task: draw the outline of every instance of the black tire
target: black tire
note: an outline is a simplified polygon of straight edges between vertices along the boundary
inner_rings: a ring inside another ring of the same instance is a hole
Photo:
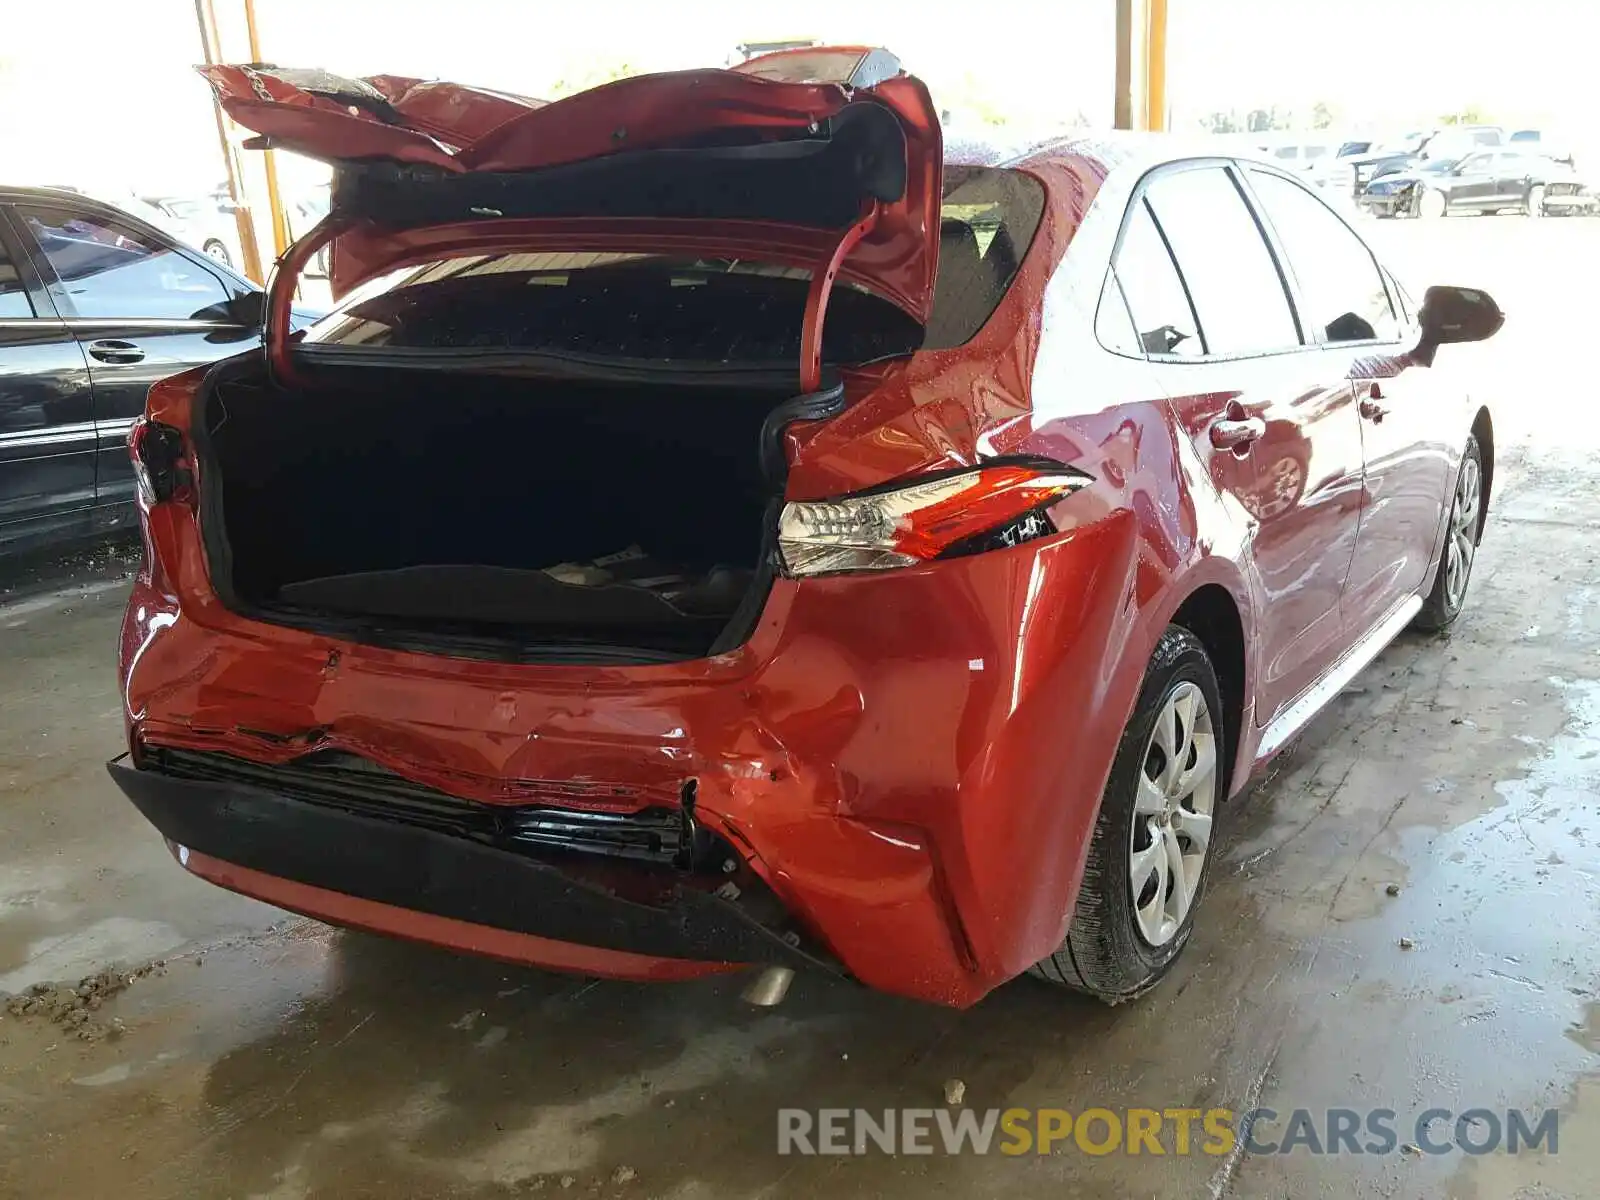
[[[1151,656],[1132,718],[1124,731],[1102,800],[1079,894],[1068,932],[1060,948],[1030,969],[1041,979],[1089,994],[1112,1004],[1134,998],[1154,986],[1169,969],[1189,939],[1215,853],[1229,760],[1225,718],[1215,673],[1201,642],[1187,629],[1169,625]],[[1130,883],[1130,856],[1135,819],[1135,798],[1151,745],[1156,721],[1170,696],[1183,683],[1193,683],[1203,696],[1215,729],[1217,758],[1212,803],[1213,829],[1191,904],[1174,934],[1163,944],[1155,947],[1140,933]]]
[[[1482,487],[1483,477],[1481,450],[1475,436],[1469,435],[1451,499],[1447,520],[1446,541],[1441,553],[1433,584],[1420,611],[1412,623],[1414,628],[1426,632],[1442,631],[1454,623],[1463,610],[1476,548],[1480,541],[1487,513],[1487,497]],[[1469,532],[1474,553],[1466,559],[1465,576],[1453,597],[1448,582],[1448,564],[1450,560],[1451,546],[1463,501],[1462,488],[1470,470],[1478,480],[1476,511]]]
[[[207,241],[203,247],[204,254],[231,268],[233,264],[230,254],[225,244],[219,240],[213,239]]]

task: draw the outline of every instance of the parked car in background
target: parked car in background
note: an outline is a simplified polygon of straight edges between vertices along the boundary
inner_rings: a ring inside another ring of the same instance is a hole
[[[1373,179],[1358,197],[1358,206],[1381,217],[1405,216],[1438,217],[1453,212],[1518,212],[1540,217],[1547,213],[1551,187],[1557,188],[1557,205],[1579,206],[1585,194],[1572,168],[1539,155],[1504,148],[1468,154],[1459,159],[1429,159],[1415,166]]]
[[[1305,179],[1319,187],[1328,187],[1342,184],[1347,191],[1350,185],[1346,173],[1351,161],[1370,152],[1373,145],[1372,140],[1346,140],[1336,145],[1332,153],[1320,157],[1307,172]]]
[[[0,556],[133,524],[135,481],[125,442],[130,425],[142,413],[151,383],[191,366],[211,362],[259,343],[262,291],[248,280],[126,211],[68,190],[0,187]]]
[[[187,197],[181,196],[143,196],[143,200],[165,214],[173,224],[169,227],[183,241],[229,267],[235,267],[243,261],[234,206],[231,201],[210,196]]]
[[[1575,166],[1575,161],[1569,146],[1558,140],[1547,139],[1542,131],[1537,129],[1524,129],[1511,132],[1507,144],[1524,151],[1542,155],[1570,167]]]
[[[1337,147],[1325,142],[1293,142],[1263,147],[1262,155],[1266,160],[1288,172],[1309,178],[1336,154]]]
[[[1348,224],[1290,173],[1169,140],[1063,140],[1003,161],[941,161],[939,119],[925,88],[884,51],[806,49],[716,70],[633,76],[528,112],[437,82],[420,99],[392,75],[350,82],[259,66],[206,68],[225,111],[260,134],[337,164],[335,287],[351,299],[297,339],[269,316],[265,350],[161,383],[133,437],[148,541],[119,642],[129,753],[110,774],[195,875],[326,920],[570,971],[660,981],[754,965],[825,970],[922,1000],[965,1006],[1024,970],[1114,1003],[1159,981],[1190,938],[1228,801],[1408,623],[1442,629],[1461,613],[1494,473],[1490,414],[1433,361],[1500,328],[1501,312],[1481,290],[1431,287],[1419,307]],[[266,307],[276,313],[316,242],[289,249]]]
[[[1583,170],[1568,166],[1559,173],[1551,173],[1545,186],[1542,208],[1545,216],[1564,216],[1600,213],[1600,194],[1590,181],[1590,176]]]
[[[1345,158],[1340,180],[1354,197],[1359,197],[1367,184],[1377,178],[1402,171],[1435,159],[1458,159],[1482,148],[1501,145],[1505,141],[1504,131],[1499,126],[1447,126],[1432,131],[1411,133],[1395,142],[1381,143],[1364,154]]]
[[[286,207],[286,218],[290,240],[297,240],[311,230],[329,212],[331,188],[328,184],[311,189],[297,196]],[[307,265],[304,275],[311,278],[327,278],[329,272],[328,247],[321,247]]]

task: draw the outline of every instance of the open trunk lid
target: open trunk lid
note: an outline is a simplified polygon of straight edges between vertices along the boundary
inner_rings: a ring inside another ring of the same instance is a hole
[[[329,218],[286,255],[279,274],[292,276],[317,247],[335,237],[330,278],[336,297],[376,275],[453,250],[581,235],[593,248],[659,236],[686,250],[753,253],[813,270],[823,306],[835,276],[845,278],[885,298],[924,324],[931,309],[939,236],[941,133],[927,90],[886,51],[854,47],[780,52],[725,69],[683,71],[626,78],[549,104],[479,89],[386,76],[357,80],[260,64],[201,68],[230,117],[261,135],[251,145],[287,149],[332,163],[335,179]],[[292,290],[293,278],[273,281]]]

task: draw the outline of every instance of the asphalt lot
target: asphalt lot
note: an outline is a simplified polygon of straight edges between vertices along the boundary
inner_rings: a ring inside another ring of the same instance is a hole
[[[959,1195],[965,1197],[1443,1197],[1482,1200],[1594,1197],[1600,1170],[1600,414],[1583,366],[1595,335],[1583,282],[1600,271],[1600,221],[1471,218],[1363,224],[1417,296],[1429,281],[1483,285],[1509,313],[1503,335],[1448,362],[1495,406],[1501,469],[1466,615],[1449,638],[1401,637],[1236,806],[1195,939],[1172,979],[1141,1002],[1110,1010],[1023,979],[959,1014],[804,977],[776,1011],[744,1008],[731,981],[643,987],[553,976],[337,931],[213,889],[185,875],[108,781],[100,764],[122,748],[112,660],[126,565],[112,552],[77,559],[67,573],[0,581],[0,988],[162,963],[95,1010],[106,1036],[82,1041],[43,1016],[0,1016],[0,1197],[491,1197],[531,1194],[700,1198]],[[1560,1109],[1558,1153],[1089,1155],[1068,1140],[1048,1156],[778,1157],[777,1109],[939,1107],[949,1079],[963,1081],[967,1107],[1396,1109],[1403,1144],[1422,1109]]]

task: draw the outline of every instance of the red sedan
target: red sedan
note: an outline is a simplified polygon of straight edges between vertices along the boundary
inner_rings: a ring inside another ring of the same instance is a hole
[[[1494,475],[1490,415],[1432,368],[1444,344],[1490,337],[1503,318],[1484,292],[1435,287],[1419,307],[1322,200],[1274,168],[1142,142],[1065,141],[1001,163],[975,150],[947,159],[928,92],[885,51],[787,52],[724,69],[634,77],[545,106],[451,85],[234,66],[207,71],[228,112],[275,143],[336,164],[331,214],[288,253],[269,299],[265,348],[158,384],[133,438],[147,545],[120,642],[129,752],[110,771],[190,871],[223,886],[334,922],[553,968],[645,980],[771,965],[832,971],[891,992],[963,1006],[1025,970],[1116,1002],[1158,981],[1188,941],[1229,798],[1407,624],[1443,628],[1460,613]],[[326,245],[340,307],[302,336],[284,322],[297,270]]]

